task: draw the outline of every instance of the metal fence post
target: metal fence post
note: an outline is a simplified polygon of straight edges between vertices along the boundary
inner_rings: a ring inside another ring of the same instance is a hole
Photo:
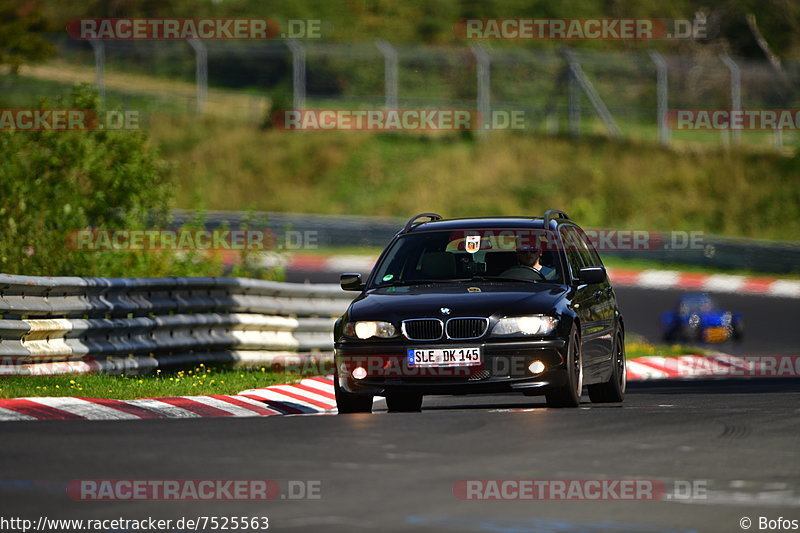
[[[479,134],[485,134],[486,130],[490,127],[491,115],[491,60],[489,55],[483,47],[477,44],[472,44],[470,48],[476,60],[477,66],[477,106],[481,122],[479,130]]]
[[[105,100],[104,70],[105,62],[105,46],[102,40],[88,40],[93,49],[95,59],[96,77],[96,85],[101,101]]]
[[[776,127],[773,134],[775,147],[779,150],[783,148],[783,135],[782,130],[778,127]]]
[[[568,112],[568,126],[571,137],[580,137],[581,112],[580,105],[580,96],[577,79],[575,74],[572,69],[567,68]]]
[[[659,140],[662,145],[670,145],[670,132],[667,118],[668,108],[668,66],[662,55],[654,50],[650,50],[649,54],[657,69],[657,118],[659,134]]]
[[[187,39],[188,44],[192,47],[195,53],[196,63],[196,108],[198,113],[203,113],[206,107],[208,92],[208,65],[207,48],[201,40],[195,38],[191,39]]]
[[[720,54],[720,58],[730,71],[730,83],[731,105],[731,112],[741,111],[741,71],[737,63],[726,53]],[[735,143],[739,143],[741,132],[738,128],[731,131]]]
[[[292,55],[293,65],[293,109],[304,109],[306,96],[306,54],[305,49],[302,44],[295,40],[287,40],[287,45]]]
[[[584,73],[580,64],[572,51],[565,48],[561,52],[567,62],[568,70],[570,74],[570,86],[569,90],[570,106],[570,115],[571,121],[573,111],[579,113],[579,106],[577,86],[581,88],[596,112],[603,122],[609,134],[613,138],[621,138],[622,134],[609,110],[596,90]],[[579,121],[576,125],[570,124],[571,131],[575,127],[579,127]]]
[[[385,107],[388,109],[398,109],[398,55],[396,49],[389,42],[382,40],[378,40],[375,44],[384,57],[385,63]]]

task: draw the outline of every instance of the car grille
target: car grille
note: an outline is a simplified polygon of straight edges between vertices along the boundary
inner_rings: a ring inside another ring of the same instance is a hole
[[[430,341],[441,339],[443,335],[443,330],[446,328],[447,338],[453,340],[459,340],[476,339],[481,337],[487,332],[489,319],[476,317],[477,318],[452,318],[448,320],[444,329],[441,320],[433,318],[425,319],[411,319],[403,321],[403,333],[409,340]]]
[[[421,341],[437,340],[441,338],[443,333],[443,325],[440,319],[412,319],[403,321],[403,332],[408,339],[413,340],[423,340]]]
[[[457,340],[466,339],[474,339],[483,336],[488,326],[488,319],[484,318],[451,318],[446,325],[446,330],[448,338]]]

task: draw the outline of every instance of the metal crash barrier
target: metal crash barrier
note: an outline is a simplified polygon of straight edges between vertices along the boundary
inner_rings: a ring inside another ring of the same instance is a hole
[[[332,328],[336,317],[342,314],[354,296],[335,285],[315,285],[273,282],[239,278],[204,278],[200,277],[132,278],[32,277],[2,274],[0,282],[0,375],[22,375],[94,372],[138,374],[161,368],[213,363],[281,368],[321,363],[330,359],[333,345]]]

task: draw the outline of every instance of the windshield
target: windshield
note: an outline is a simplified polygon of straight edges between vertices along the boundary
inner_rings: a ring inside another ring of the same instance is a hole
[[[714,305],[710,298],[706,297],[696,297],[692,298],[686,298],[681,301],[679,307],[679,312],[682,314],[697,313],[709,312],[713,310]]]
[[[483,229],[479,230],[437,231],[409,233],[397,239],[378,266],[371,287],[436,282],[479,281],[561,283],[563,279],[561,262],[555,247],[545,245],[539,234],[533,230],[520,230]]]

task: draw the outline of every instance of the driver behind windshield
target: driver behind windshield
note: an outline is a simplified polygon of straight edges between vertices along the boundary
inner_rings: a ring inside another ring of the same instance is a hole
[[[533,245],[527,246],[518,245],[516,249],[516,255],[518,264],[504,271],[500,276],[518,279],[539,279],[552,280],[556,278],[556,270],[540,264],[541,250],[538,246]],[[535,273],[532,277],[530,273]]]

